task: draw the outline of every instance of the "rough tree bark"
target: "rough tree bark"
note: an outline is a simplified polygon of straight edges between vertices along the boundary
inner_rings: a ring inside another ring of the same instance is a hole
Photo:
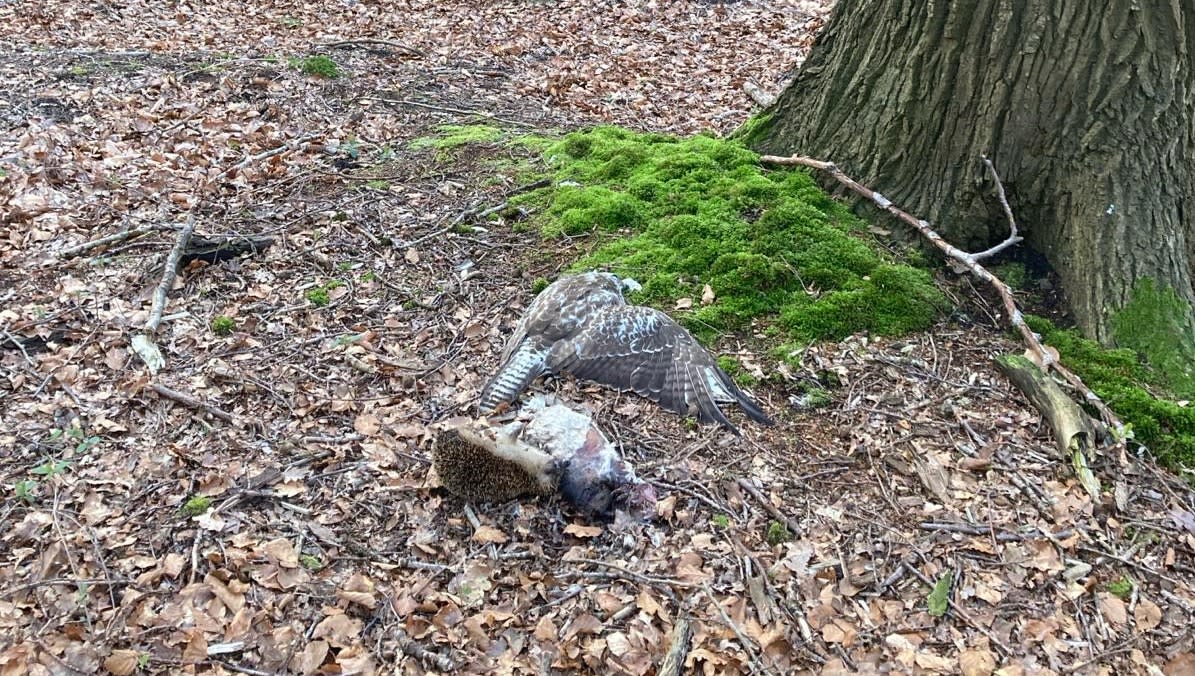
[[[1195,300],[1191,269],[1195,256],[1195,142],[1195,4],[1189,0],[1129,2],[998,0],[842,0],[797,77],[771,108],[772,117],[748,138],[763,153],[807,155],[832,160],[848,173],[924,219],[961,247],[977,250],[1005,235],[1005,224],[979,156],[987,153],[998,167],[1029,244],[1044,255],[1059,274],[1076,322],[1085,333],[1106,343],[1113,342],[1112,315],[1130,301],[1135,281],[1147,278],[1172,289],[1189,305]],[[1189,311],[1180,322],[1188,332],[1193,324]]]

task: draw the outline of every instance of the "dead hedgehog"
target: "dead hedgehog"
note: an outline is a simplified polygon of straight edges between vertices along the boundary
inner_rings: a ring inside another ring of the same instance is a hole
[[[432,448],[433,463],[444,487],[462,498],[484,501],[504,501],[523,495],[545,495],[559,490],[565,499],[580,511],[592,516],[608,517],[621,510],[637,518],[651,518],[655,512],[656,497],[652,487],[640,479],[588,416],[560,404],[528,407],[524,412],[530,420],[490,428],[484,419],[440,431]]]
[[[452,493],[465,499],[484,501],[507,501],[523,495],[548,495],[555,491],[558,483],[558,464],[550,455],[522,443],[499,431],[492,437],[465,426],[444,430],[439,433],[432,448],[432,460],[443,486]]]

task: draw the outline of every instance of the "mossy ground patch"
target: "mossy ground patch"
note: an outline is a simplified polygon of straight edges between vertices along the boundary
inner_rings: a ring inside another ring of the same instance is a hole
[[[593,235],[601,241],[591,253],[572,264],[573,270],[606,269],[638,280],[643,287],[634,300],[672,310],[681,298],[701,298],[706,284],[713,291],[713,300],[673,314],[698,334],[740,330],[759,318],[794,342],[838,338],[860,331],[895,334],[928,327],[946,303],[927,272],[891,258],[867,240],[866,225],[830,198],[802,171],[763,171],[755,154],[736,141],[700,136],[684,139],[604,127],[568,135],[545,150],[556,180],[553,187],[522,199],[543,205],[539,230],[548,239]]]

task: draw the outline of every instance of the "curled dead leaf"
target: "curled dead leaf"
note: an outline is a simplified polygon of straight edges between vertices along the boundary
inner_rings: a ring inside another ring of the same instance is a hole
[[[503,544],[509,540],[508,536],[502,531],[493,527],[484,525],[476,529],[472,537],[472,541],[484,544]]]
[[[575,523],[571,523],[564,528],[564,532],[579,538],[591,538],[599,536],[603,531],[602,527],[598,526],[588,526]]]

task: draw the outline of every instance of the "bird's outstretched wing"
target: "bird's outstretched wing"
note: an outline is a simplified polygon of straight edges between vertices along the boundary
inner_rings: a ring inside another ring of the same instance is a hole
[[[622,305],[604,308],[573,336],[556,342],[548,353],[546,364],[549,371],[556,373],[569,373],[578,378],[632,391],[682,415],[693,415],[703,422],[717,422],[733,430],[738,431],[719,408],[718,402],[733,402],[739,404],[751,419],[769,425],[771,420],[752,399],[740,390],[703,347],[685,329],[663,313],[652,308]]]

